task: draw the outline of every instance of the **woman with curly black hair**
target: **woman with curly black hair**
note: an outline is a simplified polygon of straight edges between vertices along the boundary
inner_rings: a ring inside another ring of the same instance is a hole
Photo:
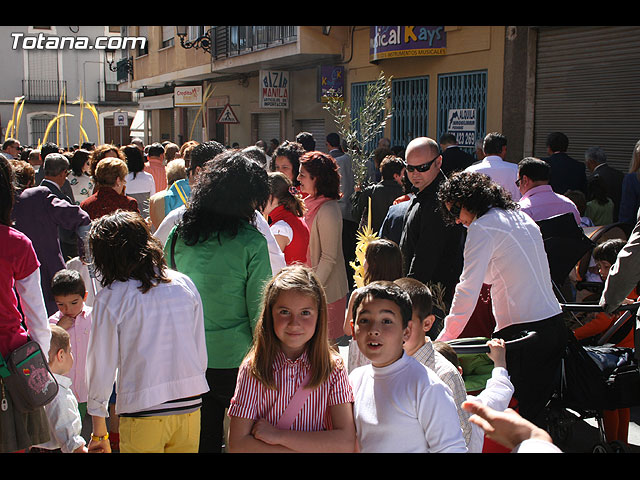
[[[460,172],[455,174],[440,186],[438,197],[445,220],[452,223],[461,223],[467,227],[467,236],[464,249],[464,266],[444,328],[437,339],[445,341],[457,338],[463,330],[475,308],[483,283],[491,285],[492,305],[496,326],[493,336],[507,340],[518,338],[523,331],[537,331],[539,338],[516,350],[507,350],[507,366],[516,389],[514,394],[518,400],[520,412],[524,417],[535,422],[552,393],[554,377],[567,341],[567,329],[561,316],[562,310],[552,288],[548,262],[541,234],[537,225],[528,215],[521,211],[506,191],[487,176],[479,173]]]
[[[205,164],[191,195],[189,204],[180,222],[170,233],[165,245],[165,250],[169,263],[194,281],[202,298],[203,303],[208,359],[207,378],[211,391],[203,397],[200,451],[221,453],[225,412],[233,395],[238,368],[252,343],[253,329],[260,314],[263,287],[272,276],[272,271],[266,239],[252,223],[257,210],[263,210],[270,196],[267,172],[256,162],[237,151],[230,150],[220,154]]]
[[[300,159],[300,169],[298,177],[301,191],[308,195],[305,199],[306,212],[305,220],[310,232],[307,264],[314,269],[325,289],[329,306],[329,339],[336,340],[343,335],[343,326],[348,290],[348,283],[342,246],[342,214],[337,200],[341,198],[340,187],[340,178],[336,161],[330,155],[316,151],[305,153]]]

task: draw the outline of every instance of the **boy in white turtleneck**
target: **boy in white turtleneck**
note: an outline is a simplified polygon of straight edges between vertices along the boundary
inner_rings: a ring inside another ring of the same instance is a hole
[[[355,369],[349,376],[355,397],[354,412],[360,452],[419,453],[467,452],[467,448],[463,437],[458,415],[451,391],[434,372],[404,352],[403,344],[409,337],[411,330],[412,305],[408,294],[393,282],[374,282],[357,291],[353,306],[353,330],[359,349],[373,363]]]

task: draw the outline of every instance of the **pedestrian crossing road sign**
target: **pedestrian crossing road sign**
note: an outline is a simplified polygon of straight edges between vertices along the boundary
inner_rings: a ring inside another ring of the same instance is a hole
[[[217,123],[230,124],[235,124],[239,123],[238,119],[228,103],[224,108],[219,116],[218,115]]]

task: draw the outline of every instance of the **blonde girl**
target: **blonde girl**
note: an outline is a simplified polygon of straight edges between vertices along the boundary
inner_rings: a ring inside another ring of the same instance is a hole
[[[327,326],[327,303],[323,288],[314,272],[308,267],[296,265],[286,267],[269,282],[264,293],[262,314],[255,328],[253,345],[239,370],[235,393],[230,405],[229,452],[348,452],[354,450],[356,437],[352,409],[353,396],[344,364],[339,354],[330,347]],[[296,392],[304,387],[305,380],[308,396],[301,406],[291,412],[294,402],[290,403]],[[286,425],[278,424],[286,417],[292,417],[292,421]]]

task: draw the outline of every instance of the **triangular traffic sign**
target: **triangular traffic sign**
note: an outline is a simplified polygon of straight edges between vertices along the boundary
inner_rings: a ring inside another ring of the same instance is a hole
[[[217,123],[234,124],[239,123],[238,119],[229,104],[227,104],[222,111],[217,120]]]

